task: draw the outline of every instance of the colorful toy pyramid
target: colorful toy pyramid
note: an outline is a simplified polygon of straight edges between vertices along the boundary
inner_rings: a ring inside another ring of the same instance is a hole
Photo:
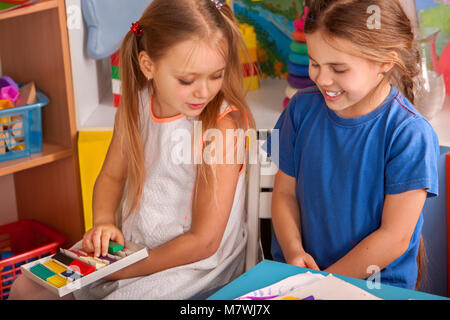
[[[112,77],[112,91],[114,98],[114,106],[117,107],[119,106],[121,98],[121,82],[120,78],[119,61],[119,57],[120,51],[116,51],[110,58]]]
[[[257,47],[257,43],[256,34],[253,26],[248,24],[240,23],[239,28],[244,40],[246,46],[248,51],[248,55],[241,53],[242,64],[243,64],[245,88],[249,91],[259,89],[258,68]]]
[[[300,89],[315,85],[314,83],[309,77],[309,59],[305,36],[303,30],[305,21],[308,11],[308,7],[305,7],[303,15],[301,18],[294,21],[294,27],[295,29],[292,35],[293,40],[290,46],[291,52],[289,56],[288,69],[288,79],[287,77],[288,84],[285,93],[285,98],[283,102],[283,106],[286,107],[293,95]]]

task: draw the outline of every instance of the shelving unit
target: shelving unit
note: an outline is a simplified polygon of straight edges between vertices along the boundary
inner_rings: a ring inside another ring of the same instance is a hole
[[[13,175],[17,205],[18,219],[34,219],[46,224],[64,233],[68,238],[68,245],[75,244],[82,236],[84,231],[76,144],[77,130],[76,126],[69,45],[66,24],[66,13],[64,0],[43,0],[37,4],[0,14],[0,58],[3,74],[11,77],[17,82],[25,82],[34,81],[37,87],[49,97],[50,103],[42,109],[43,147],[42,152],[27,157],[9,161],[0,162],[0,176]]]

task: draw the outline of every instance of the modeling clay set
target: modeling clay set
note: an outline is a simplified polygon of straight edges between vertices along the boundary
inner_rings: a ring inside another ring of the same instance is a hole
[[[134,263],[147,257],[148,255],[147,249],[143,246],[126,241],[124,247],[117,243],[110,241],[107,256],[94,257],[92,253],[88,253],[82,250],[82,241],[80,241],[70,249],[61,249],[58,253],[21,266],[22,273],[34,281],[50,290],[61,297]]]

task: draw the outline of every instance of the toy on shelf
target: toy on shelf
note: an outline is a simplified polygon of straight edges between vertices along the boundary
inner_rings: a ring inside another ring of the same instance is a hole
[[[58,253],[29,263],[20,267],[23,274],[61,297],[91,283],[145,258],[148,256],[147,250],[144,246],[126,241],[124,246],[110,240],[108,254],[105,256],[94,257],[93,253],[88,253],[82,250],[82,241],[80,241],[70,249],[60,249]]]
[[[18,98],[16,102],[16,107],[27,105],[30,105],[36,103],[36,90],[34,82],[31,82],[19,88],[19,94]]]
[[[291,52],[289,56],[288,71],[288,79],[287,77],[288,86],[286,90],[286,96],[283,102],[284,109],[289,104],[290,100],[299,88],[300,89],[315,85],[314,83],[309,77],[309,62],[308,51],[306,43],[306,38],[303,30],[305,21],[308,11],[308,7],[305,6],[302,17],[294,21],[294,26],[295,30],[292,34],[292,41],[290,46]]]
[[[239,27],[248,51],[248,56],[241,53],[241,58],[244,70],[244,79],[245,87],[248,91],[259,89],[258,68],[257,47],[257,43],[256,34],[253,26],[248,24],[240,23]]]
[[[39,0],[3,0],[1,1],[0,2],[0,13],[2,13],[13,10],[21,8],[32,4],[41,1]]]
[[[37,153],[42,151],[42,135],[41,108],[49,103],[48,98],[41,92],[38,93],[33,82],[22,85],[17,84],[13,79],[7,76],[0,77],[0,161],[5,161],[28,156],[32,153]]]
[[[19,93],[19,86],[15,83],[13,79],[7,76],[4,76],[0,78],[0,107],[1,109],[10,108],[14,106],[13,104],[15,103],[18,97]]]
[[[19,90],[12,86],[5,86],[0,89],[0,100],[9,100],[14,104],[16,101],[19,95]]]
[[[116,51],[110,58],[111,67],[112,81],[112,91],[114,99],[114,106],[117,107],[119,106],[121,98],[121,81],[120,76],[119,61],[119,57],[120,51]]]

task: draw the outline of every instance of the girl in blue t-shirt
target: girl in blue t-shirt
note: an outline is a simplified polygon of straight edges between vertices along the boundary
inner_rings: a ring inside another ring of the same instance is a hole
[[[437,196],[437,160],[439,149],[437,138],[431,126],[414,107],[414,79],[419,73],[420,54],[415,47],[410,21],[397,0],[315,0],[310,5],[304,28],[310,60],[309,73],[316,86],[301,90],[295,95],[275,126],[279,134],[279,154],[272,152],[276,141],[274,133],[265,148],[280,168],[275,179],[272,203],[272,218],[275,235],[272,244],[273,259],[295,265],[362,279],[369,278],[377,269],[382,283],[413,289],[417,283],[422,253],[421,231],[423,222],[422,210],[426,197]]]

